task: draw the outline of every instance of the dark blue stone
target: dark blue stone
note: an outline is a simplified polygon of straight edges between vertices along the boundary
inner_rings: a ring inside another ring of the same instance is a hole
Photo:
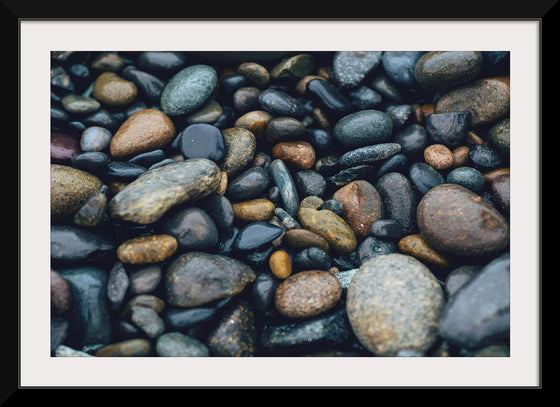
[[[165,86],[165,82],[150,73],[142,71],[132,66],[128,66],[122,70],[122,77],[133,82],[137,87],[141,97],[152,103],[156,103],[160,101],[161,94]]]
[[[414,110],[412,105],[406,104],[402,104],[398,105],[391,105],[387,106],[386,111],[390,116],[393,121],[393,125],[395,129],[401,128],[409,124],[414,116]]]
[[[128,160],[128,162],[139,165],[143,167],[148,168],[152,165],[165,159],[165,153],[162,149],[158,149],[142,153],[135,156]]]
[[[228,230],[232,225],[234,221],[234,213],[232,205],[228,198],[219,194],[213,194],[196,203],[208,213],[215,223],[219,230]]]
[[[399,152],[401,148],[400,144],[396,143],[383,143],[374,145],[367,146],[346,152],[339,159],[339,164],[344,167],[351,167],[364,164],[371,164],[385,159]]]
[[[268,88],[259,94],[259,102],[263,109],[275,116],[286,116],[300,118],[304,117],[307,113],[307,111],[303,105],[298,100],[286,93],[275,89]]]
[[[130,162],[116,161],[112,161],[107,164],[106,169],[106,175],[112,180],[117,181],[128,182],[132,181],[142,174],[148,170],[144,167]]]
[[[370,177],[374,172],[374,167],[370,165],[365,165],[365,164],[344,169],[331,176],[327,178],[327,185],[328,189],[332,191],[337,189],[347,184],[352,181],[360,179],[366,179]]]
[[[52,106],[50,108],[50,113],[51,123],[58,126],[66,124],[67,122],[71,120],[71,117],[62,107]]]
[[[429,165],[425,163],[420,162],[416,162],[410,166],[409,175],[410,180],[417,191],[422,195],[423,195],[431,189],[438,185],[445,183],[443,176],[436,169]]]
[[[163,317],[166,327],[176,330],[184,330],[211,320],[214,315],[216,314],[218,309],[214,306],[202,306],[204,307],[189,308],[183,309],[179,308],[169,309],[164,313]]]
[[[471,146],[469,152],[469,157],[473,164],[482,171],[484,171],[499,168],[503,164],[503,160],[498,150],[492,147],[478,144],[474,144],[476,145]]]
[[[331,150],[332,144],[332,137],[331,133],[323,129],[319,129],[311,128],[306,130],[303,136],[305,140],[309,142],[313,147],[316,152],[321,155],[327,153]]]
[[[346,89],[358,87],[371,72],[374,72],[381,62],[382,51],[341,51],[335,53],[332,60],[332,75],[335,82],[342,88]]]
[[[383,72],[378,72],[371,81],[369,85],[371,88],[381,94],[385,101],[395,103],[402,103],[403,99],[402,95],[400,91],[396,86]]]
[[[252,267],[257,268],[266,264],[270,256],[276,249],[272,244],[268,244],[252,250],[240,252],[237,253],[241,260],[246,263]]]
[[[372,258],[378,256],[397,252],[397,247],[395,243],[389,240],[385,240],[377,238],[373,236],[368,236],[362,241],[356,250],[359,261],[359,265]]]
[[[385,160],[380,164],[372,178],[375,180],[388,173],[392,172],[396,172],[405,173],[407,170],[409,162],[407,157],[403,154],[397,154],[391,157],[390,157]]]
[[[74,84],[77,91],[81,91],[87,87],[91,83],[92,79],[92,74],[90,68],[86,65],[78,63],[72,65],[68,68],[68,72]]]
[[[282,160],[277,159],[273,161],[272,160],[270,172],[275,184],[278,186],[284,209],[292,216],[296,216],[299,208],[299,198],[296,186],[288,169]]]
[[[262,313],[270,308],[274,302],[275,294],[279,281],[271,272],[263,272],[258,274],[251,286],[250,298],[255,311]]]
[[[70,347],[78,349],[90,345],[101,345],[108,344],[111,340],[111,323],[107,298],[107,282],[108,272],[97,267],[80,267],[59,270],[60,275],[69,283],[71,295],[71,303],[68,316],[69,328],[66,343]]]
[[[127,119],[131,117],[134,114],[140,111],[147,109],[147,105],[142,101],[136,101],[127,107],[124,113],[124,114]]]
[[[222,114],[218,118],[212,125],[220,129],[221,130],[232,127],[234,123],[236,118],[236,114],[235,110],[230,107],[226,106],[222,106]]]
[[[182,52],[170,51],[148,51],[140,53],[137,60],[137,65],[140,69],[158,76],[166,77],[172,75],[180,70],[187,65],[188,61],[187,57]]]
[[[360,86],[360,87],[347,93],[353,109],[357,111],[359,110],[372,109],[376,108],[382,104],[382,98],[380,94],[372,89],[366,86]]]
[[[220,86],[218,92],[218,96],[219,100],[226,104],[231,104],[233,96],[236,91],[247,84],[247,80],[246,77],[240,74],[231,74],[223,77],[220,83]]]
[[[52,225],[50,233],[50,257],[54,265],[72,266],[78,264],[91,264],[96,262],[103,263],[114,258],[116,246],[115,240],[104,233],[96,231],[92,231],[73,225]]]
[[[107,169],[107,165],[110,160],[107,154],[102,152],[94,151],[92,152],[85,152],[77,154],[72,157],[71,162],[73,167],[80,169],[98,176],[106,174]]]
[[[320,249],[316,247],[309,247],[297,253],[294,257],[293,262],[293,266],[298,270],[323,270],[327,271],[331,266],[332,259],[327,253]]]
[[[333,199],[328,199],[323,202],[319,208],[321,210],[325,209],[333,212],[340,216],[342,216],[342,215],[344,211],[344,207],[340,201]]]
[[[294,181],[297,187],[299,195],[302,198],[310,195],[322,197],[325,192],[326,188],[326,180],[321,174],[316,171],[310,170],[303,170],[295,173],[294,177]]]
[[[97,126],[106,128],[111,130],[115,130],[119,127],[120,123],[111,113],[104,109],[100,109],[93,113],[82,120],[82,123],[88,127]]]
[[[315,166],[315,170],[325,177],[329,177],[334,175],[341,170],[342,167],[338,164],[338,155],[332,154],[334,155],[329,155],[321,157],[316,160]]]
[[[417,62],[425,52],[421,51],[387,51],[383,53],[382,61],[383,67],[386,74],[390,79],[401,85],[408,86],[414,86],[416,82],[414,75],[414,70]]]
[[[226,147],[221,130],[212,125],[204,123],[198,123],[187,126],[179,135],[178,146],[185,159],[198,158],[205,158],[217,162],[221,162],[225,157],[226,151]]]
[[[169,164],[176,163],[176,162],[174,159],[170,158],[166,158],[153,164],[148,168],[148,170],[152,170],[152,169],[164,166]]]
[[[74,84],[70,76],[62,66],[58,66],[51,69],[50,78],[51,88],[59,93],[65,95],[74,93],[75,88]]]
[[[428,137],[426,129],[421,124],[413,124],[396,133],[394,137],[394,142],[401,144],[401,153],[409,157],[414,157],[423,154],[424,149],[428,146]]]
[[[427,116],[426,121],[426,129],[430,138],[433,142],[442,144],[452,148],[462,145],[464,139],[471,125],[472,119],[472,114],[468,111],[457,111],[459,112],[439,113],[434,113]]]
[[[350,111],[351,103],[341,91],[331,83],[329,81],[321,79],[312,79],[306,84],[306,89],[313,99],[315,100],[324,108],[329,112],[336,115],[342,115]]]
[[[222,232],[219,237],[218,244],[218,254],[228,256],[233,252],[234,247],[233,247],[235,239],[239,232],[239,228],[234,226],[227,229]]]
[[[66,124],[65,129],[71,134],[78,137],[82,135],[82,134],[87,128],[82,122],[78,121],[71,121],[67,123]]]
[[[251,167],[240,174],[228,183],[228,186],[225,195],[232,201],[240,201],[253,199],[261,197],[268,189],[270,181],[270,178],[267,172],[261,167]]]
[[[380,239],[399,240],[403,236],[403,232],[402,227],[400,223],[393,219],[377,219],[372,225],[371,230],[371,234],[375,237]]]
[[[282,229],[279,227],[267,222],[257,221],[258,222],[253,222],[246,225],[240,230],[235,239],[233,246],[235,250],[246,252],[261,248],[270,244],[274,240],[282,234]]]
[[[484,187],[485,182],[482,173],[474,168],[470,167],[460,167],[455,169],[448,173],[446,178],[446,182],[460,185],[469,189],[476,193],[481,192]]]

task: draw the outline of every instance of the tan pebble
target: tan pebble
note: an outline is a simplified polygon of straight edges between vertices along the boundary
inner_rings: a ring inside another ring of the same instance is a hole
[[[137,95],[137,88],[134,83],[123,78],[112,72],[103,72],[95,81],[93,87],[93,96],[100,102],[106,105],[113,106],[122,106],[127,105],[133,102]]]
[[[433,104],[424,104],[420,106],[420,110],[421,109],[423,114],[423,118],[425,119],[431,114],[435,113],[435,105]]]
[[[224,195],[227,189],[228,183],[228,175],[226,171],[221,171],[221,177],[219,185],[217,191],[216,189],[216,193],[220,195]]]
[[[245,62],[240,64],[237,68],[237,73],[241,74],[245,76],[249,82],[258,87],[262,87],[268,84],[270,80],[270,75],[267,68],[255,62]]]
[[[286,232],[284,238],[286,245],[294,249],[301,250],[311,247],[316,247],[328,253],[329,251],[329,245],[325,238],[318,234],[312,231],[305,229],[291,229]]]
[[[274,213],[275,205],[269,200],[260,198],[258,199],[233,203],[232,205],[235,216],[238,220],[250,222],[255,221],[264,221],[269,220]]]
[[[466,165],[469,159],[469,151],[470,151],[469,147],[465,146],[459,146],[452,151],[453,157],[453,165],[451,165],[455,168],[461,167]]]
[[[432,144],[427,147],[424,151],[424,158],[427,164],[433,167],[437,170],[443,170],[449,168],[453,165],[453,153],[449,148],[442,144]]]
[[[97,357],[140,357],[149,355],[151,348],[151,344],[149,340],[145,339],[130,339],[124,341],[104,346],[97,351],[95,355]]]
[[[237,119],[233,127],[239,127],[244,128],[252,132],[257,140],[264,138],[267,126],[272,117],[269,113],[263,110],[257,110],[246,113]]]
[[[121,317],[126,317],[130,315],[132,308],[137,306],[146,307],[153,309],[158,314],[162,312],[165,307],[165,301],[154,295],[148,294],[140,294],[142,295],[137,295],[131,298],[128,302],[123,308],[121,312]]]
[[[317,71],[317,75],[322,77],[328,80],[330,77],[331,71],[329,67],[323,66],[324,67],[319,67],[319,69]]]
[[[129,264],[140,264],[153,263],[163,261],[172,256],[178,248],[178,242],[174,237],[169,235],[162,234],[160,235],[142,236],[130,239],[122,243],[117,249],[117,256],[122,263]]]
[[[284,279],[288,278],[292,273],[292,263],[289,255],[286,251],[282,250],[277,250],[270,256],[269,261],[269,266],[271,271],[277,278]]]
[[[306,197],[300,202],[300,208],[306,208],[317,209],[322,205],[324,201],[320,197],[311,195]]]
[[[410,255],[422,261],[444,268],[449,266],[450,262],[448,258],[431,247],[426,242],[420,234],[414,234],[403,237],[398,243],[398,248],[401,253]]]

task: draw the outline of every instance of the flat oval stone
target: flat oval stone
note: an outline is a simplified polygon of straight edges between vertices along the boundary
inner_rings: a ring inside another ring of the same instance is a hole
[[[112,217],[142,224],[149,224],[155,222],[170,208],[184,202],[200,199],[214,192],[219,186],[221,175],[219,168],[214,162],[206,159],[191,159],[159,167],[146,172],[125,187],[109,201],[109,212]]]
[[[134,83],[123,78],[113,72],[104,72],[98,76],[93,85],[93,96],[100,102],[108,106],[122,106],[130,104],[136,99],[137,93],[137,88]]]
[[[176,51],[145,51],[140,53],[137,59],[137,63],[139,68],[157,75],[161,75],[165,77],[173,74],[177,72],[187,64],[188,60],[184,53]]]
[[[57,271],[68,282],[71,292],[71,303],[69,311],[69,329],[66,344],[75,348],[81,348],[86,345],[105,345],[112,339],[112,332],[108,303],[106,295],[108,273],[101,268],[87,267],[66,268]]]
[[[349,114],[340,119],[333,128],[332,134],[335,140],[344,146],[351,147],[359,147],[386,142],[390,140],[393,130],[393,126],[391,118],[386,112],[370,109]]]
[[[472,163],[478,168],[482,171],[486,171],[499,168],[503,163],[504,160],[498,150],[492,147],[483,145],[476,144],[471,147],[469,151],[469,158]]]
[[[229,177],[236,175],[246,168],[253,159],[256,149],[256,139],[252,132],[246,129],[239,127],[234,127],[222,130],[223,139],[224,139],[226,152],[223,164],[221,165],[221,169],[227,172]]]
[[[423,237],[430,246],[445,254],[450,254],[471,256],[476,255],[485,255],[497,252],[505,248],[509,243],[509,224],[501,214],[478,195],[468,189],[456,184],[443,184],[434,188],[424,195],[418,206],[417,213],[418,226]]]
[[[146,171],[145,167],[130,162],[122,161],[110,161],[106,166],[106,170],[105,174],[109,179],[110,181],[125,182],[131,182]]]
[[[401,145],[397,143],[381,143],[373,145],[362,147],[347,152],[341,155],[338,162],[342,166],[347,167],[351,167],[359,165],[370,164],[386,159],[401,151]]]
[[[218,243],[218,231],[216,225],[211,217],[202,209],[195,207],[182,208],[169,212],[161,219],[159,224],[163,233],[172,236],[177,240],[178,246],[181,250],[201,250],[213,248]]]
[[[318,248],[325,252],[329,252],[329,245],[325,238],[318,234],[310,230],[304,229],[292,229],[287,231],[284,236],[283,241],[287,246],[292,248],[298,250],[314,247]]]
[[[265,134],[267,140],[272,143],[298,138],[300,136],[305,132],[306,128],[304,123],[296,118],[288,117],[274,117],[267,123]]]
[[[200,64],[196,64],[183,69],[173,76],[166,85],[162,92],[160,102],[163,111],[170,116],[176,116],[193,112],[205,103],[216,88],[218,77],[216,71],[211,66]]]
[[[509,113],[510,105],[510,94],[509,77],[491,77],[477,80],[468,84],[461,86],[450,91],[441,96],[438,100],[435,107],[436,113],[442,113],[462,111],[470,111],[472,115],[472,125],[475,126],[494,122],[502,118]]]
[[[225,196],[232,201],[238,201],[259,198],[267,191],[270,183],[270,178],[267,172],[262,167],[250,167],[237,176],[229,182]]]
[[[444,255],[435,250],[426,243],[421,234],[412,234],[406,236],[399,240],[398,244],[398,248],[400,252],[414,257],[423,262],[443,268],[450,266],[450,260]]]
[[[92,98],[86,96],[78,95],[69,95],[62,98],[61,102],[64,108],[69,112],[75,114],[87,114],[92,113],[98,110],[102,105],[96,100]]]
[[[209,353],[208,348],[201,342],[195,338],[189,336],[178,332],[168,332],[158,336],[156,343],[156,353],[161,357],[208,357]]]
[[[400,239],[403,235],[402,227],[400,223],[393,219],[377,219],[372,225],[370,230],[372,235],[378,238],[383,239],[396,240]]]
[[[75,168],[67,166],[55,164],[51,164],[50,182],[51,210],[51,221],[58,222],[72,220],[76,213],[89,198],[99,191],[103,184],[99,178],[85,171]]]
[[[73,155],[71,161],[72,167],[77,169],[82,170],[93,175],[101,177],[105,174],[107,165],[110,161],[108,155],[102,152],[93,151],[91,152],[86,152]]]
[[[235,250],[247,252],[265,246],[269,244],[282,234],[283,230],[279,227],[267,222],[261,221],[256,221],[246,225],[242,228],[240,230],[236,237],[233,245]]]
[[[105,150],[109,145],[113,136],[113,134],[107,129],[102,127],[96,126],[92,126],[85,129],[81,135],[80,142],[80,147],[82,152],[101,151]]]
[[[262,108],[274,116],[286,116],[298,118],[301,118],[306,115],[306,111],[303,105],[298,100],[286,93],[280,90],[270,88],[263,91],[259,94],[259,102]]]
[[[394,356],[401,351],[410,350],[424,353],[434,344],[438,336],[438,324],[445,302],[443,291],[436,278],[424,264],[410,256],[395,253],[375,257],[362,264],[353,277],[348,288],[346,307],[350,324],[354,333],[362,345],[376,356]]]
[[[191,113],[187,116],[186,120],[188,124],[203,123],[212,124],[220,118],[224,112],[223,107],[214,99],[210,98],[199,108],[195,111]]]
[[[96,262],[100,263],[110,258],[114,253],[116,247],[115,243],[111,237],[100,231],[89,230],[84,228],[72,225],[51,225],[50,242],[50,249],[51,261],[64,265],[85,263],[90,264]]]
[[[158,265],[149,265],[130,273],[128,291],[133,295],[149,294],[155,291],[162,279],[162,268]]]
[[[470,349],[474,349],[508,340],[510,333],[510,254],[505,253],[490,262],[455,293],[447,303],[440,320],[439,329],[441,336],[453,344]]]
[[[481,52],[473,51],[435,51],[428,52],[421,57],[415,66],[414,73],[416,80],[423,88],[432,90],[449,88],[469,82],[477,78],[482,69],[483,61],[483,57]]]
[[[417,200],[414,188],[408,178],[402,174],[397,172],[391,172],[380,177],[374,185],[383,200],[384,214],[384,218],[393,219],[400,223],[403,229],[405,235],[413,232],[416,227],[416,212]]]
[[[348,253],[353,251],[357,246],[357,240],[353,231],[345,220],[331,211],[327,210],[317,210],[309,208],[301,207],[298,212],[298,220],[303,227],[312,231],[322,236],[328,243],[330,248],[334,251],[340,253]]]
[[[354,88],[360,85],[368,74],[374,71],[381,63],[382,51],[339,51],[333,56],[332,65],[332,70],[333,78],[338,85],[342,88]]]
[[[172,142],[175,135],[175,126],[169,117],[162,111],[155,109],[145,109],[134,114],[125,121],[111,139],[110,150],[111,155],[117,159],[127,159],[139,154],[153,150],[163,148],[167,146]]]
[[[281,159],[276,159],[271,163],[270,172],[275,184],[279,189],[280,194],[284,209],[292,216],[296,216],[299,205],[299,198],[296,185],[287,167]]]
[[[315,163],[316,155],[315,151],[310,143],[297,140],[299,141],[286,141],[277,143],[272,150],[272,158],[282,160],[289,167],[300,170],[307,170],[313,168]]]
[[[120,261],[125,264],[141,264],[162,262],[172,256],[178,248],[177,240],[173,236],[163,234],[159,235],[142,236],[130,239],[120,244],[117,250],[117,255]]]
[[[458,167],[449,172],[446,177],[446,183],[457,184],[469,189],[476,193],[480,193],[484,187],[485,183],[484,177],[481,172],[476,169],[472,167]]]
[[[370,234],[370,230],[374,222],[384,216],[383,202],[378,192],[373,185],[364,180],[357,180],[349,183],[335,192],[333,198],[341,203],[344,209],[342,216],[351,228],[358,240],[361,240]]]
[[[259,88],[251,86],[245,86],[236,90],[233,95],[232,100],[233,106],[236,111],[240,113],[245,113],[251,111],[260,107],[258,97],[261,91]]]
[[[455,111],[447,113],[434,113],[429,115],[426,119],[426,129],[432,141],[436,143],[440,143],[452,148],[462,145],[466,137],[472,121],[472,114],[468,111]]]
[[[337,305],[342,295],[342,288],[338,279],[330,273],[326,271],[314,270],[310,270],[297,273],[287,278],[277,287],[275,295],[275,305],[279,313],[289,318],[301,319],[313,317],[326,312],[330,310]]]
[[[166,274],[166,288],[167,302],[171,305],[179,307],[194,307],[206,304],[213,301],[230,297],[235,295],[242,291],[245,286],[255,280],[256,276],[253,270],[247,265],[235,259],[219,255],[200,252],[189,252],[179,256],[170,264]]]
[[[275,205],[269,199],[255,199],[246,201],[234,203],[232,205],[235,216],[238,220],[246,222],[263,221],[269,220],[274,215]]]
[[[212,125],[204,123],[198,123],[187,126],[178,136],[178,146],[185,159],[199,158],[203,158],[211,160],[215,162],[221,162],[224,158],[226,154],[226,146],[221,130]]]
[[[492,180],[489,186],[489,192],[492,199],[498,206],[504,215],[509,217],[510,211],[510,175],[509,173],[503,174],[497,177]]]
[[[107,345],[99,349],[95,354],[96,357],[142,357],[149,356],[151,352],[151,342],[147,339],[130,339]]]
[[[256,138],[258,140],[262,139],[265,135],[268,123],[271,121],[273,116],[269,112],[262,110],[257,110],[246,113],[235,120],[234,127],[239,127],[244,128],[252,132]]]

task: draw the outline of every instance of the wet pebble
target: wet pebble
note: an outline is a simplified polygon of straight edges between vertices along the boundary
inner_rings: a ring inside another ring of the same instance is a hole
[[[306,113],[304,106],[296,99],[290,95],[280,90],[270,88],[259,93],[259,102],[261,107],[272,115],[275,116],[286,116],[298,118],[302,118]]]
[[[471,81],[477,77],[482,69],[483,61],[482,53],[475,51],[435,51],[428,52],[422,56],[415,66],[414,73],[416,80],[421,86],[427,89],[442,89],[454,87]]]
[[[390,116],[384,112],[372,109],[368,109],[346,115],[337,122],[333,129],[332,136],[341,144],[348,147],[359,147],[381,143],[389,141],[393,131],[393,125]]]
[[[225,145],[225,155],[224,160],[221,166],[222,170],[227,172],[228,176],[235,176],[246,168],[253,159],[256,149],[256,138],[249,130],[238,127],[235,127],[222,130],[222,134]]]
[[[378,238],[382,239],[397,240],[401,238],[403,234],[403,230],[401,224],[397,221],[393,219],[378,219],[373,222],[370,230],[372,235]]]
[[[179,208],[165,215],[159,224],[161,232],[176,239],[179,250],[183,251],[192,250],[202,250],[214,248],[218,241],[218,229],[214,221],[210,215],[201,208],[193,207],[187,207],[185,208]]]
[[[94,81],[93,92],[93,96],[102,104],[106,106],[123,106],[132,103],[136,98],[138,91],[136,86],[133,82],[129,81],[114,73],[108,71],[103,73]]]
[[[416,227],[416,207],[418,202],[413,185],[409,179],[403,174],[396,172],[392,172],[382,176],[376,181],[375,186],[381,197],[383,202],[384,212],[384,218],[395,220],[401,224],[405,235],[413,232]]]
[[[219,162],[223,160],[226,154],[226,145],[221,131],[213,125],[202,123],[188,125],[178,136],[178,146],[185,159],[200,158],[211,160],[215,162]]]
[[[228,187],[225,196],[234,202],[237,201],[259,198],[267,191],[270,183],[270,178],[266,171],[259,167],[252,167],[247,169],[234,178],[228,183]]]
[[[449,172],[446,177],[446,183],[457,184],[469,189],[476,193],[480,193],[484,187],[485,182],[482,173],[474,168],[470,167],[458,167]]]
[[[195,338],[191,337],[180,332],[169,332],[158,336],[155,349],[159,357],[208,357],[209,353],[208,348],[201,342]]]
[[[307,249],[305,248],[315,247],[327,252],[329,251],[329,244],[325,238],[318,234],[310,230],[298,228],[286,231],[285,235],[283,240],[288,247],[298,250]]]
[[[471,120],[472,114],[468,111],[454,111],[447,113],[435,113],[428,116],[426,120],[426,129],[431,140],[436,143],[440,143],[452,148],[456,147],[462,144],[471,125]]]
[[[331,266],[331,258],[327,252],[318,247],[309,247],[304,249],[297,253],[294,257],[293,263],[294,267],[298,270],[328,270]]]
[[[433,167],[426,163],[418,162],[411,165],[409,172],[409,177],[416,191],[421,195],[423,195],[436,186],[444,183],[445,179],[441,173]]]
[[[138,264],[155,263],[163,261],[172,256],[178,248],[177,240],[172,235],[152,235],[150,236],[142,236],[125,241],[117,249],[117,256],[124,264]]]
[[[342,166],[347,167],[353,167],[358,165],[371,164],[388,158],[399,152],[401,148],[400,144],[396,143],[382,143],[363,147],[349,151],[340,156],[338,163]]]

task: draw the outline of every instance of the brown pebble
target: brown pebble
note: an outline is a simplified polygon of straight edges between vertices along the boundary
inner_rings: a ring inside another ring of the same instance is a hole
[[[434,249],[427,244],[420,234],[413,234],[404,237],[398,241],[398,250],[404,254],[410,255],[420,260],[434,265],[440,267],[445,268],[450,265],[450,260],[445,256]]]
[[[317,75],[323,78],[328,80],[329,79],[331,75],[331,71],[330,67],[325,66],[321,66],[317,71]]]
[[[490,195],[493,201],[498,204],[499,207],[506,216],[509,216],[510,210],[510,174],[508,173],[506,174],[502,174],[496,177],[490,182],[489,188]]]
[[[312,111],[312,116],[318,127],[325,130],[329,131],[332,130],[333,125],[332,124],[329,118],[321,108],[317,107],[315,107]]]
[[[501,168],[493,170],[483,173],[484,181],[487,183],[492,183],[493,180],[502,175],[506,174],[510,175],[510,168]]]
[[[149,340],[145,339],[131,339],[107,345],[98,350],[95,355],[97,357],[137,357],[148,356],[151,351],[151,345]]]
[[[326,239],[314,232],[306,229],[291,229],[286,232],[283,241],[290,247],[294,249],[301,250],[311,247],[316,247],[328,253],[329,249],[329,245]]]
[[[71,293],[69,283],[57,272],[51,269],[51,311],[53,315],[58,315],[62,314],[70,308],[71,298]]]
[[[237,73],[245,76],[249,82],[255,86],[259,87],[263,87],[269,83],[270,79],[270,75],[267,68],[255,62],[245,62],[240,64],[237,68]]]
[[[125,317],[129,316],[131,312],[133,307],[145,307],[153,309],[158,314],[162,312],[165,307],[165,301],[158,297],[154,295],[148,294],[141,294],[135,296],[131,298],[123,308],[121,312],[121,316]]]
[[[315,151],[312,145],[305,141],[301,141],[291,141],[279,142],[274,146],[272,151],[273,159],[281,159],[290,168],[301,170],[311,169],[315,163],[316,157]]]
[[[420,106],[420,110],[421,109],[423,114],[423,118],[425,119],[431,114],[435,113],[435,105],[433,104],[424,104]]]
[[[424,151],[424,158],[427,164],[433,167],[437,170],[444,170],[451,167],[453,164],[453,153],[449,148],[442,144],[432,144],[427,147]]]
[[[132,82],[127,80],[112,72],[103,72],[95,81],[93,87],[93,96],[100,102],[109,106],[122,106],[130,104],[135,100],[138,91],[136,85]]]
[[[333,266],[334,267],[330,267],[328,271],[329,273],[334,274],[339,273],[340,271],[337,267]]]
[[[357,180],[349,183],[339,189],[334,193],[332,198],[340,202],[344,208],[342,216],[351,228],[357,238],[361,240],[368,236],[373,223],[384,216],[383,202],[381,197],[375,187],[365,180]]]
[[[282,282],[277,288],[275,294],[275,306],[279,313],[289,318],[309,318],[323,313],[333,308],[339,301],[342,295],[342,287],[338,279],[332,274],[326,271],[316,270],[309,270],[300,272],[289,277]]]
[[[178,243],[176,239],[170,235],[161,234],[159,235],[141,236],[127,240],[117,247],[117,256],[122,263],[129,264],[141,264],[161,262],[172,256],[177,249]]]
[[[260,198],[247,201],[231,203],[236,219],[247,222],[260,221],[264,221],[269,220],[274,213],[275,207],[274,203],[267,199]]]
[[[456,168],[461,167],[467,165],[469,158],[469,151],[470,151],[469,147],[465,146],[459,146],[452,151],[453,157],[453,163],[452,167]]]
[[[291,259],[289,255],[286,251],[282,250],[277,250],[270,256],[269,261],[269,267],[273,275],[281,279],[285,279],[289,277],[292,273],[292,264]]]
[[[251,131],[257,140],[263,139],[265,135],[267,125],[272,118],[271,114],[265,111],[261,110],[256,110],[244,114],[235,121],[234,127],[240,127]]]

